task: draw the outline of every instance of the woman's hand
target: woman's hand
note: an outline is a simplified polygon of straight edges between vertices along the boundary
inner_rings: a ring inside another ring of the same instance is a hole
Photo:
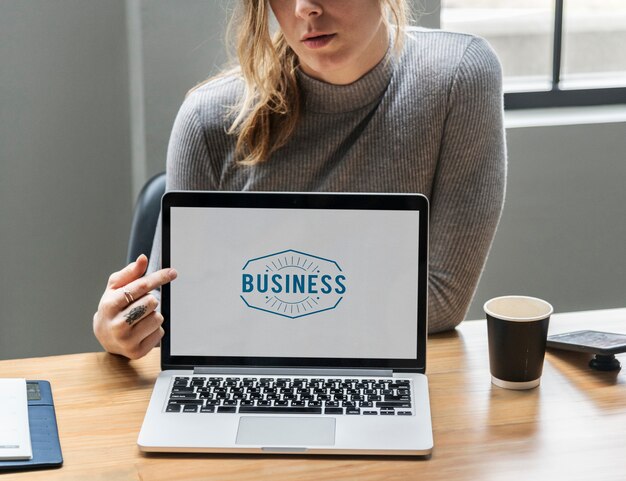
[[[148,265],[148,258],[142,254],[138,259],[120,271],[113,273],[110,277],[106,288],[93,319],[94,334],[101,344],[108,352],[125,356],[131,359],[137,359],[142,357],[158,344],[165,333],[161,326],[163,319],[161,313],[156,311],[158,300],[149,292],[175,279],[178,275],[174,269],[163,269],[143,277]]]

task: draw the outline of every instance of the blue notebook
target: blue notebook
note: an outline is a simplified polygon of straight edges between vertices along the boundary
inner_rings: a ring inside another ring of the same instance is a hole
[[[30,433],[33,457],[29,460],[0,461],[0,470],[22,470],[46,468],[60,467],[63,461],[50,383],[46,381],[27,381],[27,393]]]

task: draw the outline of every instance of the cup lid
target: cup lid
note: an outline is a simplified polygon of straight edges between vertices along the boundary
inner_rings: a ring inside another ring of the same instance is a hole
[[[509,295],[494,298],[489,300],[484,304],[483,308],[486,314],[499,319],[518,322],[526,322],[544,319],[550,316],[553,312],[553,306],[548,302],[538,298],[525,296]]]

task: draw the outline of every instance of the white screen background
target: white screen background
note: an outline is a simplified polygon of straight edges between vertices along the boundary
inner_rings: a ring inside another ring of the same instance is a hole
[[[171,212],[171,264],[178,272],[178,277],[170,286],[171,297],[170,306],[171,354],[176,356],[298,357],[415,359],[417,355],[417,315],[419,213],[415,211],[375,211],[353,210],[204,208],[172,207]],[[242,269],[248,260],[290,249],[337,261],[346,277],[346,290],[343,299],[335,309],[293,319],[247,307],[240,296]]]

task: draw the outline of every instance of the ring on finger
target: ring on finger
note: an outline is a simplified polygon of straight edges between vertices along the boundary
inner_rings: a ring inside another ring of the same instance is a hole
[[[123,292],[127,302],[129,304],[133,303],[135,301],[133,296],[132,295],[129,290],[125,289],[124,288]]]

